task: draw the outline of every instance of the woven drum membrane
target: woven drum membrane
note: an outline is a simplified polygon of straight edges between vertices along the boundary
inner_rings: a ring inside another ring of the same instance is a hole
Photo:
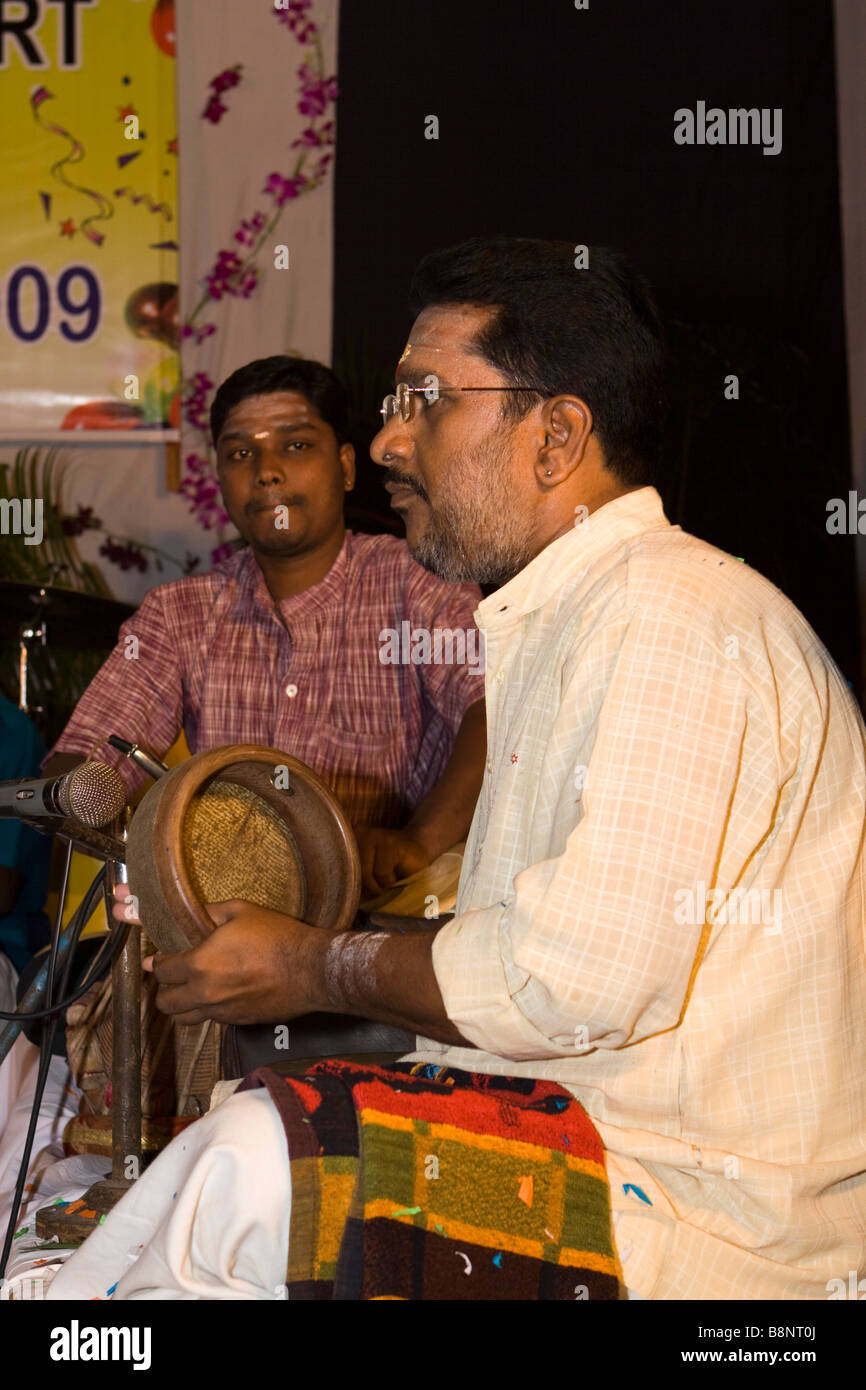
[[[300,850],[292,833],[274,810],[251,789],[227,781],[213,780],[193,799],[184,818],[182,834],[183,860],[196,895],[203,904],[238,899],[275,909],[303,920],[306,904],[306,887]]]

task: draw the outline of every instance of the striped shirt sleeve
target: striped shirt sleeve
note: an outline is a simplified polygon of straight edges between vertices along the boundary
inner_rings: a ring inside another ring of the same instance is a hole
[[[146,775],[104,742],[110,733],[143,745],[160,759],[172,747],[183,726],[183,686],[176,639],[170,632],[159,587],[147,594],[139,610],[120,627],[117,644],[82,696],[49,757],[56,753],[88,754],[99,744],[94,753],[99,759],[117,767],[131,791],[146,780]]]

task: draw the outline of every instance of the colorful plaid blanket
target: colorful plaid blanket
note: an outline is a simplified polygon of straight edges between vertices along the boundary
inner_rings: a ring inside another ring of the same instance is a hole
[[[581,1105],[554,1083],[402,1064],[389,1069],[338,1060],[311,1064],[305,1076],[283,1077],[266,1066],[246,1077],[242,1089],[266,1086],[284,1122],[291,1165],[292,1198],[287,1283],[290,1300],[623,1299],[627,1297],[612,1235],[610,1195],[601,1140]]]

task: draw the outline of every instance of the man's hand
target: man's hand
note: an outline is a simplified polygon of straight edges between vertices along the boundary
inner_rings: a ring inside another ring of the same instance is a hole
[[[364,899],[378,897],[397,882],[425,868],[435,856],[420,835],[411,829],[397,830],[361,826],[355,829],[360,856],[363,881],[362,894]]]
[[[287,916],[244,902],[234,901],[207,906],[216,925],[213,933],[196,947],[172,955],[147,957],[142,966],[152,970],[159,984],[156,1001],[158,1009],[186,1025],[212,1020],[233,1024],[278,1023],[312,1012],[342,1013],[390,1024],[451,1044],[470,1046],[447,1017],[432,963],[432,947],[439,925],[425,924],[407,932],[337,932],[307,925]],[[127,884],[115,887],[114,919],[125,923],[138,921]]]
[[[333,934],[271,910],[238,900],[208,906],[208,912],[217,926],[211,935],[194,948],[171,955],[156,955],[145,959],[144,968],[152,970],[159,984],[156,1000],[159,1011],[174,1016],[179,1023],[192,1024],[211,1019],[224,1023],[245,1024],[286,1021],[322,1007],[323,1001],[312,996],[312,981],[317,977],[310,958],[315,951],[320,955]],[[127,884],[116,887],[113,915],[119,921],[131,921]]]

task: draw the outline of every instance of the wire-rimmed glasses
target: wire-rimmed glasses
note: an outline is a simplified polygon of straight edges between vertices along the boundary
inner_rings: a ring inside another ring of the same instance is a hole
[[[387,424],[399,414],[402,421],[407,424],[413,417],[413,400],[415,396],[422,395],[428,403],[436,400],[442,394],[452,391],[468,392],[489,391],[522,391],[543,394],[540,389],[529,386],[441,387],[437,385],[411,386],[406,383],[399,383],[394,394],[387,395],[384,399],[380,410],[383,426]]]

